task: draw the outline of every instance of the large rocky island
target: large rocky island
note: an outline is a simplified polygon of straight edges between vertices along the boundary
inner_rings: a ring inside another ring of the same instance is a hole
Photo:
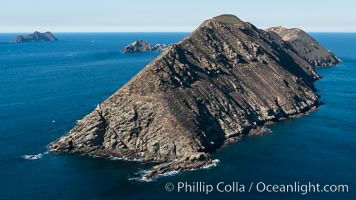
[[[52,41],[57,41],[58,39],[50,32],[41,33],[37,31],[34,32],[34,33],[27,35],[19,35],[11,41],[13,42],[11,43],[31,42],[35,42]]]
[[[62,153],[76,153],[94,155],[104,157],[116,157],[149,161],[158,163],[144,176],[149,177],[174,170],[178,171],[199,168],[213,163],[210,155],[225,144],[236,141],[242,137],[251,134],[262,134],[262,127],[280,120],[299,116],[316,109],[319,105],[318,96],[312,82],[319,79],[312,65],[330,65],[329,58],[318,58],[317,63],[313,62],[314,54],[302,53],[302,49],[318,47],[314,52],[325,51],[314,39],[312,44],[300,37],[302,46],[292,45],[286,37],[282,38],[273,31],[264,31],[232,15],[222,15],[203,22],[195,31],[178,43],[171,46],[149,64],[126,84],[81,120],[77,124],[68,134],[50,144],[52,151]]]

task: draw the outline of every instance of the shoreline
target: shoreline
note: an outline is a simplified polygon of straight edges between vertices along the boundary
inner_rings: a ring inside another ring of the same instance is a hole
[[[224,147],[233,143],[237,143],[242,139],[246,137],[263,136],[272,132],[269,127],[274,125],[282,121],[291,120],[299,118],[309,114],[316,111],[323,105],[318,98],[314,105],[305,111],[292,115],[284,117],[281,117],[276,120],[270,120],[265,122],[261,125],[247,131],[247,134],[237,134],[228,138],[226,138],[223,144],[212,152],[196,152],[198,156],[192,159],[186,160],[187,159],[160,161],[154,161],[144,160],[144,158],[140,158],[118,157],[111,155],[107,155],[91,153],[85,153],[75,152],[69,153],[95,158],[99,158],[108,159],[113,161],[117,160],[129,162],[133,162],[149,164],[158,164],[146,170],[142,175],[141,179],[154,180],[166,174],[174,175],[182,172],[187,171],[203,169],[214,167],[221,162],[217,159],[211,159],[211,156],[216,152],[223,149]],[[49,152],[55,154],[62,154],[62,152],[56,152],[49,144]],[[173,172],[173,174],[169,174]]]

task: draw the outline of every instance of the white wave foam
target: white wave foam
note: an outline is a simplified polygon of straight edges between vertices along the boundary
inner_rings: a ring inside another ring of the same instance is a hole
[[[262,128],[261,126],[261,130],[266,134],[268,134],[272,133],[272,130],[270,128],[263,126]]]
[[[210,169],[208,168],[216,167],[220,161],[219,159],[214,159],[211,164],[201,167],[201,169]]]
[[[108,158],[111,160],[118,160],[129,161],[136,162],[140,162],[144,161],[144,160],[143,156],[142,158],[137,158],[131,159],[124,157],[116,157],[112,156]]]
[[[140,170],[134,174],[136,175],[136,176],[128,178],[129,181],[147,182],[152,182],[156,179],[154,178],[148,178],[144,176],[146,174],[150,172],[150,170]]]
[[[152,182],[156,180],[152,178],[147,178],[144,176],[139,176],[137,177],[131,177],[127,179],[130,181],[145,182]]]
[[[26,160],[35,160],[39,159],[43,157],[43,154],[41,153],[33,155],[27,155],[21,156]]]
[[[150,170],[140,170],[134,174],[138,176],[128,178],[130,179],[128,180],[130,181],[147,182],[151,182],[157,180],[157,178],[162,177],[173,176],[181,172],[186,171],[194,171],[200,169],[208,169],[214,167],[216,167],[220,161],[219,159],[214,159],[211,164],[203,166],[203,167],[195,169],[185,170],[179,171],[175,170],[163,173],[164,174],[159,174],[153,177],[149,178],[148,178],[144,176],[150,172]]]
[[[172,171],[166,172],[162,174],[157,175],[158,177],[161,176],[167,177],[168,176],[173,176],[179,173],[181,171],[174,170]]]

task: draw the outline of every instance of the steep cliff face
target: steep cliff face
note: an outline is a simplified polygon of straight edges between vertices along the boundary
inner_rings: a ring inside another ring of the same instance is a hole
[[[58,40],[53,34],[49,32],[41,33],[37,31],[34,32],[34,33],[27,35],[20,35],[13,39],[12,41],[13,43],[30,42],[34,42],[51,41],[56,41]]]
[[[303,58],[307,61],[314,66],[331,66],[336,64],[342,60],[338,59],[333,53],[327,50],[319,43],[309,35],[301,29],[295,28],[288,29],[283,27],[273,27],[266,30],[269,32],[274,32],[280,36],[283,40],[287,42],[290,46],[299,56]]]
[[[196,168],[213,163],[208,156],[224,144],[233,141],[270,122],[295,116],[308,111],[318,106],[318,97],[315,93],[313,82],[319,78],[310,64],[298,55],[294,49],[277,35],[258,29],[251,24],[244,22],[232,15],[222,15],[206,21],[196,30],[177,44],[172,45],[121,88],[80,121],[70,132],[50,145],[55,152],[92,154],[107,157],[113,156],[134,159],[140,158],[146,161],[164,162],[151,170],[146,176],[151,176],[168,171]]]

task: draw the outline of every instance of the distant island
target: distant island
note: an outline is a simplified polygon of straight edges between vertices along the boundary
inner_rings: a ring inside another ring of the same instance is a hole
[[[31,42],[35,42],[52,41],[57,41],[58,39],[50,32],[41,33],[37,31],[34,32],[34,33],[26,35],[19,35],[10,42],[14,43]]]
[[[289,28],[281,27],[272,27],[265,30],[269,32],[274,32],[278,34],[283,40],[287,42],[290,46],[298,55],[306,60],[313,66],[332,66],[336,64],[342,60],[336,57],[333,53],[325,49],[313,38],[302,30],[297,28]]]
[[[132,160],[150,161],[158,163],[143,175],[147,178],[173,171],[178,171],[202,168],[217,163],[211,158],[211,154],[224,145],[238,140],[247,135],[259,135],[265,132],[264,127],[285,119],[299,117],[320,107],[319,97],[314,86],[314,81],[321,79],[315,70],[315,66],[335,65],[340,60],[324,48],[307,34],[299,29],[274,28],[263,30],[232,15],[221,15],[205,21],[188,36],[176,44],[171,45],[159,56],[151,62],[126,84],[81,120],[76,125],[69,133],[50,144],[52,151],[62,153],[74,153],[92,155],[103,157],[116,157]],[[152,51],[153,47],[144,41],[137,41],[124,48],[125,52]]]
[[[129,53],[142,52],[159,51],[166,49],[168,46],[165,44],[159,44],[153,45],[145,41],[141,40],[138,40],[131,43],[125,47],[124,48],[122,51],[124,53]]]

